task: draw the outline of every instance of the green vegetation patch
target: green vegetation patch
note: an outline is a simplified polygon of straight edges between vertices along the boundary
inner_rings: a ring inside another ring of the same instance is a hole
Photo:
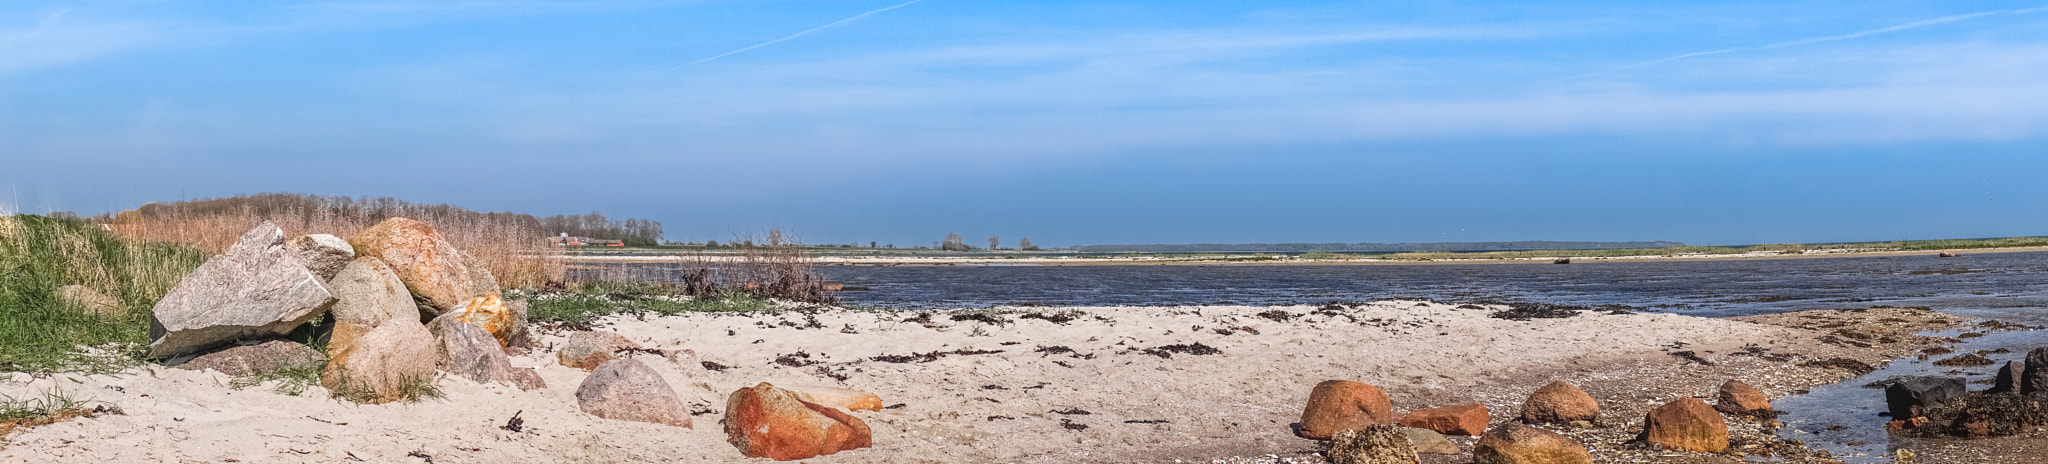
[[[774,308],[768,301],[736,291],[729,291],[707,296],[685,297],[683,288],[671,284],[634,281],[591,281],[578,284],[577,291],[528,296],[528,320],[536,324],[576,327],[590,327],[598,318],[618,314],[643,314],[676,315],[686,313],[722,313],[770,311]]]
[[[0,216],[0,371],[47,372],[112,372],[140,361],[145,354],[151,321],[151,309],[163,295],[208,258],[203,252],[183,246],[124,240],[88,222],[31,215]],[[119,307],[104,317],[68,303],[60,296],[60,288],[76,284],[113,299]]]

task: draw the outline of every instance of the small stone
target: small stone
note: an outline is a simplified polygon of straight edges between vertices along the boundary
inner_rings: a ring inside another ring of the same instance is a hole
[[[1570,437],[1537,427],[1511,422],[1507,422],[1493,428],[1484,433],[1474,447],[1473,457],[1476,464],[1592,464],[1590,454],[1582,443]]]
[[[1426,429],[1449,435],[1477,436],[1484,432],[1491,416],[1484,405],[1468,404],[1415,410],[1397,421],[1401,426]]]
[[[330,280],[355,258],[354,249],[346,241],[332,235],[324,234],[312,234],[299,236],[288,241],[287,246],[311,272],[325,280]]]
[[[692,420],[688,410],[665,380],[645,364],[635,359],[619,359],[604,363],[592,371],[576,392],[579,407],[585,412],[602,418],[663,424],[686,428],[692,427]]]
[[[1732,379],[1719,386],[1715,410],[1732,415],[1754,417],[1769,417],[1774,415],[1773,409],[1768,400],[1758,389],[1741,381]]]
[[[845,388],[799,386],[786,388],[796,394],[799,400],[809,403],[838,408],[850,411],[855,410],[880,411],[884,406],[881,398],[873,393]]]
[[[1703,401],[1696,398],[1684,398],[1661,406],[1649,412],[1645,420],[1645,430],[1637,439],[1660,445],[1665,449],[1711,452],[1718,453],[1726,451],[1729,441],[1728,429],[1721,415]]]
[[[232,376],[239,376],[280,371],[297,367],[316,366],[326,361],[326,357],[318,351],[305,345],[288,341],[275,340],[254,345],[238,346],[199,356],[177,367],[193,370],[211,370]]]
[[[1575,421],[1596,422],[1600,408],[1599,403],[1588,394],[1577,387],[1561,381],[1554,381],[1533,393],[1523,404],[1519,417],[1523,422],[1532,424],[1553,423],[1569,423]]]
[[[1462,450],[1441,433],[1426,429],[1403,427],[1402,430],[1417,453],[1426,454],[1434,454],[1453,455],[1460,454]]]
[[[1340,430],[1332,436],[1332,448],[1325,454],[1332,464],[1416,464],[1420,462],[1415,450],[1399,427],[1388,425],[1368,425],[1361,428]]]
[[[1382,390],[1374,386],[1358,382],[1341,380],[1330,380],[1319,383],[1313,388],[1301,420],[1300,436],[1304,438],[1323,440],[1330,438],[1339,430],[1360,428],[1369,425],[1388,425],[1392,423],[1391,400]]]
[[[587,370],[591,370],[604,363],[618,358],[616,350],[629,348],[637,349],[641,346],[625,337],[611,332],[583,331],[572,334],[557,353],[558,361],[563,366]]]

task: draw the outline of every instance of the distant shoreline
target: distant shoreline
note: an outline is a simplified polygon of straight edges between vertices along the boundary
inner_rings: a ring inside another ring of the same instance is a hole
[[[1074,257],[986,257],[949,256],[933,257],[896,256],[816,256],[811,259],[818,265],[888,266],[1084,266],[1127,265],[1271,266],[1308,265],[1420,265],[1443,264],[1553,264],[1560,259],[1569,259],[1571,264],[1589,264],[1605,262],[1638,262],[1804,259],[1936,255],[1940,250],[1811,250],[1802,253],[1758,252],[1731,254],[1688,254],[1600,257],[1572,256],[1450,259],[1306,258],[1284,255],[1206,256],[1190,257],[1164,256]],[[674,262],[678,255],[627,255],[597,256],[572,254],[566,257],[570,264],[654,263]],[[1962,249],[1954,251],[1959,255],[2048,251],[2048,246]],[[713,261],[724,257],[719,255],[709,255]]]

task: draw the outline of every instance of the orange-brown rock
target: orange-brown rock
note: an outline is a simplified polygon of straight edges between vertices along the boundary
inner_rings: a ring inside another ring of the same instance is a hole
[[[1756,388],[1738,380],[1730,380],[1719,386],[1717,400],[1714,409],[1721,412],[1733,415],[1756,417],[1773,417],[1773,410],[1767,398]]]
[[[1380,389],[1371,385],[1353,381],[1329,380],[1317,384],[1312,390],[1301,420],[1300,437],[1325,441],[1329,439],[1338,431],[1348,429],[1357,429],[1367,425],[1390,425],[1393,421],[1391,399]]]
[[[798,386],[787,388],[797,394],[799,399],[809,403],[848,410],[880,411],[884,406],[881,398],[873,393],[849,389],[829,387]]]
[[[467,300],[451,310],[446,316],[458,321],[481,327],[495,338],[501,348],[507,346],[510,338],[523,322],[516,318],[514,312],[497,293],[490,293]]]
[[[796,393],[763,382],[757,386],[739,389],[729,396],[724,417],[727,440],[748,457],[762,457],[784,461],[808,458],[872,446],[871,430],[863,421],[837,409],[802,401]]]
[[[421,222],[405,218],[391,218],[359,233],[348,242],[359,256],[374,256],[384,261],[400,278],[413,295],[421,302],[423,315],[430,319],[456,307],[474,295],[474,283],[470,272],[462,263],[462,254],[432,227]]]
[[[1523,422],[1532,424],[1551,423],[1569,423],[1573,421],[1596,421],[1600,407],[1597,401],[1585,392],[1577,387],[1561,381],[1555,381],[1539,389],[1526,400],[1518,416]]]
[[[1645,428],[1639,439],[1670,449],[1720,453],[1727,449],[1729,442],[1728,428],[1719,413],[1703,401],[1695,398],[1684,398],[1661,406],[1648,413],[1645,420]]]
[[[557,353],[559,363],[564,366],[587,370],[591,370],[604,363],[618,358],[617,349],[640,348],[638,344],[625,337],[612,332],[592,331],[584,331],[572,334]]]
[[[1508,422],[1485,432],[1474,446],[1473,457],[1476,464],[1591,464],[1592,460],[1589,453],[1582,443],[1573,438],[1534,426]]]
[[[1397,421],[1400,426],[1430,430],[1449,435],[1460,435],[1477,436],[1484,432],[1490,420],[1488,409],[1484,405],[1471,404],[1421,409],[1410,412]]]

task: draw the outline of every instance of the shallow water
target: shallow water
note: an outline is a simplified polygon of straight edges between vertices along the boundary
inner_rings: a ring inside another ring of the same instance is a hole
[[[1264,265],[1010,266],[826,266],[819,269],[827,278],[868,290],[840,293],[847,303],[903,309],[974,308],[1001,305],[1087,306],[1240,304],[1273,305],[1422,297],[1457,303],[1485,300],[1584,305],[1624,304],[1645,310],[1717,317],[1876,306],[1923,306],[1966,317],[2048,327],[2048,252],[1967,254],[1952,259],[1929,255],[1905,256],[1706,261],[1597,261],[1568,264]],[[1843,456],[1846,462],[1889,462],[1883,455],[1894,452],[1886,439],[1883,391],[1863,385],[1898,375],[1940,375],[1954,369],[1930,364],[1944,354],[1925,361],[1901,359],[1865,376],[1813,389],[1811,393],[1779,399],[1775,404],[1787,426],[1781,434]],[[2048,331],[1996,332],[1958,345],[1956,354],[2004,348],[2011,351],[1984,355],[2000,363],[2023,358],[2028,349],[2048,344]],[[653,279],[677,280],[681,273],[674,265],[634,264],[584,267],[578,273],[608,267]],[[1990,377],[1997,366],[1962,369],[1971,381]]]

